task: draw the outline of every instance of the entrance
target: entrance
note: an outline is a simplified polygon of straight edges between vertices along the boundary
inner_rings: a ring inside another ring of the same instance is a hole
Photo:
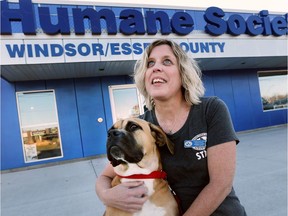
[[[126,85],[117,85],[109,86],[109,92],[111,107],[112,111],[113,123],[120,119],[131,117],[137,117],[142,114],[144,113],[144,98],[142,97],[137,89],[135,84],[130,84]]]

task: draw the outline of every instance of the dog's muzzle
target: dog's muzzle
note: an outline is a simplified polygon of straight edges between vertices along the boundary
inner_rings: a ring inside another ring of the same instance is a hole
[[[137,143],[133,135],[133,133],[118,129],[110,129],[108,132],[108,137],[106,146],[107,148],[107,156],[113,167],[114,167],[120,164],[131,163],[137,163],[141,161],[144,155],[143,154],[143,149],[141,145],[137,144]]]

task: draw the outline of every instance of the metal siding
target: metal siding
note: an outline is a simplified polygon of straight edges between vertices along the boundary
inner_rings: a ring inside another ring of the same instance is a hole
[[[231,72],[227,71],[216,71],[215,74],[213,81],[214,84],[215,94],[217,96],[225,102],[228,107],[234,126],[237,125],[237,121],[235,113],[235,105],[233,91],[231,76]]]
[[[55,91],[56,102],[58,113],[58,117],[62,144],[63,154],[64,158],[58,160],[65,160],[84,157],[83,156],[82,143],[80,133],[79,123],[78,119],[77,104],[75,94],[74,83],[72,79],[66,80],[59,80],[47,81],[47,89],[54,89]]]
[[[232,81],[233,92],[235,100],[234,102],[235,104],[235,115],[236,119],[235,124],[235,130],[240,131],[242,130],[253,129],[255,126],[254,120],[255,119],[251,118],[253,112],[252,111],[251,99],[249,84],[247,77],[247,72],[243,71],[236,71],[238,72],[233,72]]]
[[[125,83],[128,84],[133,84],[134,82],[134,81],[133,77],[129,76],[126,76],[125,79]]]
[[[44,90],[46,89],[46,85],[45,81],[28,81],[24,82],[16,82],[15,85],[16,92],[19,91],[31,91]]]
[[[213,74],[214,76],[213,72],[207,72],[203,73],[202,79],[204,84],[205,90],[205,96],[214,96],[215,94],[213,80]]]
[[[205,86],[207,89],[206,96],[215,95],[222,99],[227,105],[229,109],[235,129],[236,131],[240,131],[253,129],[272,126],[282,124],[287,124],[287,109],[268,111],[264,112],[262,109],[261,94],[260,95],[259,83],[257,74],[257,70],[253,69],[254,70],[222,71],[215,71],[205,72],[203,78]],[[212,93],[212,80],[214,85],[214,93]]]
[[[107,153],[106,152],[106,138],[107,130],[105,122],[106,122],[103,101],[101,86],[99,78],[92,78],[88,79],[77,79],[75,82],[76,94],[78,107],[80,127],[81,132],[84,157]],[[97,120],[98,118],[102,118],[104,122],[100,123]]]
[[[25,166],[23,152],[19,122],[17,111],[16,99],[14,85],[8,82],[1,78],[1,170],[10,169]]]
[[[283,124],[287,123],[287,109],[278,109],[280,110],[270,111],[271,113],[271,126],[276,125]]]
[[[75,79],[75,87],[74,84],[74,79],[68,80],[35,81],[10,83],[1,78],[1,150],[1,170],[9,169],[47,163],[74,158],[83,157],[106,153],[106,140],[107,128],[110,128],[112,124],[112,118],[108,85],[121,85],[134,83],[130,76],[109,76],[98,78],[89,78]],[[24,91],[43,90],[45,89],[55,89],[60,129],[64,158],[48,160],[26,164],[24,162],[21,137],[16,100],[15,91]],[[205,71],[203,79],[206,89],[206,96],[210,96],[215,95],[222,99],[228,106],[236,131],[253,129],[287,123],[287,109],[263,112],[262,107],[260,91],[258,82],[257,69],[250,70],[228,71]],[[101,124],[97,120],[100,116],[104,120]]]

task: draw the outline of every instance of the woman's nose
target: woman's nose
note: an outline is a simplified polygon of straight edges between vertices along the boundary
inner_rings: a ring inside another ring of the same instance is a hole
[[[157,63],[155,63],[153,67],[153,72],[161,72],[163,69],[161,64]]]

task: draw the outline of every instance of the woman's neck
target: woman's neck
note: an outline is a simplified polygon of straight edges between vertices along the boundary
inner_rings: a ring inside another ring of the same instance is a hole
[[[179,100],[171,100],[163,102],[164,101],[155,101],[155,112],[157,120],[160,126],[166,133],[171,134],[172,134],[179,130],[184,124],[185,123],[189,113],[191,106],[183,99]]]
[[[161,113],[159,114],[164,115],[167,119],[171,115],[174,115],[172,116],[173,118],[175,113],[176,116],[178,112],[180,109],[186,108],[191,106],[186,102],[186,101],[182,95],[181,96],[173,97],[168,100],[154,100],[155,106],[155,111]]]

